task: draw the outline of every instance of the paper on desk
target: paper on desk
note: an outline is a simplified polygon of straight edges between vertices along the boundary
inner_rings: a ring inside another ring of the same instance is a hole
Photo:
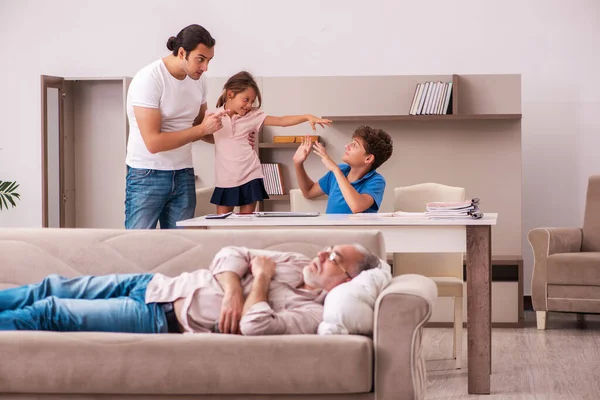
[[[425,212],[413,212],[395,211],[397,212],[377,213],[358,213],[351,215],[357,217],[393,217],[414,218],[422,218],[425,216]]]

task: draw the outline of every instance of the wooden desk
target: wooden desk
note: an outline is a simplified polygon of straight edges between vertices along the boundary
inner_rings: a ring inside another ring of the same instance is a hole
[[[491,356],[491,227],[496,225],[497,215],[486,213],[482,219],[440,220],[432,220],[421,217],[385,217],[374,214],[370,216],[359,216],[336,214],[324,214],[317,217],[262,217],[250,216],[222,219],[206,219],[202,217],[177,222],[178,227],[206,229],[286,229],[319,228],[375,229],[383,232],[387,252],[467,252],[467,323],[468,345],[468,392],[472,394],[490,394]]]

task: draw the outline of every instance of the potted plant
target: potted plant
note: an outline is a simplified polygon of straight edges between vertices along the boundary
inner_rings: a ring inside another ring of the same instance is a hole
[[[16,200],[20,200],[20,195],[14,191],[20,186],[16,182],[4,181],[0,181],[0,211],[4,208],[8,208],[9,202],[14,208],[16,205]]]

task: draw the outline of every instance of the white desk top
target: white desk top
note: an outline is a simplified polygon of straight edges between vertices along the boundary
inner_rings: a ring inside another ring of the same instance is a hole
[[[428,219],[424,217],[399,217],[381,216],[377,214],[356,216],[351,214],[324,214],[314,217],[268,217],[246,216],[231,216],[225,219],[205,219],[204,216],[177,222],[177,226],[184,227],[227,227],[262,226],[282,226],[286,227],[293,226],[407,226],[465,226],[469,225],[484,226],[494,226],[497,222],[498,213],[485,213],[481,219],[466,218],[462,219]]]

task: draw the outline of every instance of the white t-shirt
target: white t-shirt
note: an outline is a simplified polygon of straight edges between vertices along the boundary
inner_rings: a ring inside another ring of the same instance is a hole
[[[181,131],[192,127],[201,107],[206,101],[206,82],[203,75],[197,82],[187,76],[182,80],[178,80],[169,73],[163,61],[159,59],[140,70],[133,79],[129,87],[127,98],[127,111],[130,127],[130,131],[127,148],[126,164],[134,168],[141,168],[161,170],[176,170],[193,167],[191,148],[192,144],[190,143],[176,149],[151,154],[148,150],[141,135],[134,113],[133,107],[136,106],[159,109],[161,114],[161,132],[170,132]]]

